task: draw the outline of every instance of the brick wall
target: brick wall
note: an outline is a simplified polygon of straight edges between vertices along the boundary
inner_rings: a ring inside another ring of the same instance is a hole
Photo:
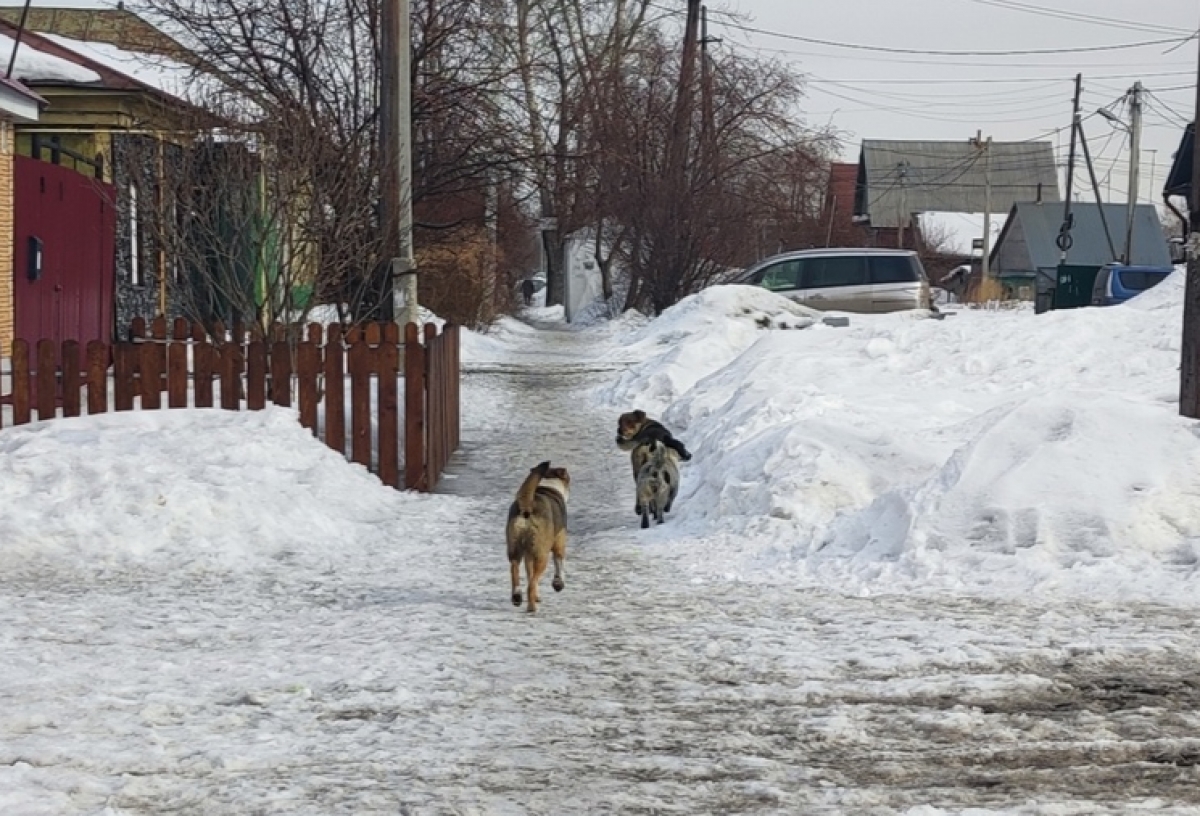
[[[13,282],[14,238],[14,185],[13,128],[10,122],[0,122],[0,357],[8,357],[11,353],[15,321]]]

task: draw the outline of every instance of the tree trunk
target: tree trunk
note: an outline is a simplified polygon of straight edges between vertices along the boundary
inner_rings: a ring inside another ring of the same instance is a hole
[[[564,253],[564,243],[559,229],[543,230],[541,234],[546,270],[546,306],[563,305],[565,293],[565,272],[563,267]]]

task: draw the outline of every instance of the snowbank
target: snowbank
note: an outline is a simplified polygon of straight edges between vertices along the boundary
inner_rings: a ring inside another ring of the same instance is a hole
[[[999,592],[1078,592],[1096,596],[1190,599],[1195,593],[1200,552],[1200,426],[1176,416],[1182,278],[1177,275],[1125,306],[1034,315],[1028,312],[965,310],[943,321],[915,320],[905,315],[857,316],[849,328],[788,332],[749,332],[737,317],[708,313],[689,325],[667,314],[639,333],[643,349],[657,337],[668,341],[606,394],[656,411],[675,398],[662,417],[695,452],[675,514],[676,530],[654,538],[699,574],[753,580],[815,581],[860,591],[937,586]]]
[[[396,521],[419,502],[423,512],[436,513],[435,502],[383,486],[374,476],[314,439],[290,410],[272,407],[255,413],[201,409],[123,412],[39,423],[0,430],[0,569],[12,572],[41,565],[88,570],[134,564],[187,570],[232,569],[272,561],[334,563],[352,550],[385,544],[393,538]]]
[[[704,376],[729,362],[769,330],[805,329],[820,321],[820,313],[759,287],[739,285],[713,286],[681,301],[648,323],[634,322],[635,328],[625,336],[613,338],[622,346],[615,354],[624,357],[632,356],[645,359],[597,394],[606,405],[638,407],[653,413],[662,410]]]

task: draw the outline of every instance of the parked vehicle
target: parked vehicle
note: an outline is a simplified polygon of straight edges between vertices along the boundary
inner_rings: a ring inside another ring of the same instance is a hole
[[[895,249],[860,248],[838,248],[794,251],[768,258],[747,269],[739,282],[758,285],[786,296],[802,304],[816,309],[865,313],[879,313],[915,309],[930,309],[932,305],[930,288],[924,268],[915,252]]]
[[[1111,263],[1104,266],[1098,271],[1092,291],[1091,306],[1108,306],[1122,303],[1162,282],[1173,272],[1173,268],[1168,266],[1139,266]]]

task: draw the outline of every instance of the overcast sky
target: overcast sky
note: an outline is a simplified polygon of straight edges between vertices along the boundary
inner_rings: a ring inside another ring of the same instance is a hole
[[[998,52],[1095,47],[1187,37],[1200,23],[1200,5],[1194,0],[816,0],[723,0],[710,0],[710,36],[722,37],[724,46],[749,49],[795,63],[809,78],[804,108],[809,124],[831,124],[844,133],[843,159],[856,162],[861,138],[965,140],[979,131],[998,140],[1028,140],[1069,124],[1074,74],[1083,73],[1083,114],[1108,106],[1127,121],[1129,108],[1117,102],[1137,79],[1152,93],[1145,99],[1140,195],[1145,201],[1161,201],[1161,186],[1185,124],[1194,115],[1197,62],[1197,41],[1088,52],[998,56],[943,56],[889,53],[832,46],[730,28],[721,8],[742,14],[739,24],[783,35],[848,44],[922,51]],[[1129,157],[1127,136],[1095,114],[1083,123],[1105,192],[1115,201],[1125,201]],[[1065,163],[1069,131],[1044,137],[1060,148]],[[1077,195],[1087,177],[1080,163],[1076,176]]]

